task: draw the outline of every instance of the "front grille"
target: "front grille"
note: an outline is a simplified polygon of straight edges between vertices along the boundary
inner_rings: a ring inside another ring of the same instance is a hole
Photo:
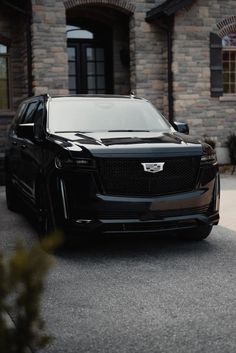
[[[162,159],[158,158],[152,159],[135,159],[103,158],[97,160],[102,185],[104,193],[108,195],[135,196],[148,196],[170,194],[184,192],[193,190],[195,186],[200,163],[200,157],[188,157],[186,158],[168,158]],[[145,172],[141,163],[147,163],[150,162],[165,162],[163,171],[156,173]]]

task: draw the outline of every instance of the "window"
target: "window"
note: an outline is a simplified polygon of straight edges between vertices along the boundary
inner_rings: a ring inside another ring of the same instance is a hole
[[[67,26],[68,52],[69,78],[69,92],[72,94],[99,94],[112,93],[112,40],[111,31],[109,31],[107,27],[99,26],[95,23],[88,23],[87,25],[83,24],[81,27],[69,25]]]
[[[27,108],[26,112],[22,121],[21,120],[21,124],[28,124],[33,123],[34,114],[37,107],[39,103],[38,101],[34,101],[30,103]]]
[[[94,39],[94,35],[93,33],[89,31],[76,26],[71,26],[69,25],[68,24],[66,34],[67,32],[67,38],[70,39]]]
[[[236,33],[231,33],[226,36],[222,39],[223,53],[223,90],[224,94],[236,94]]]
[[[0,43],[0,110],[6,110],[10,108],[9,97],[9,76],[8,72],[9,72],[8,68],[9,64],[8,47],[7,46]]]

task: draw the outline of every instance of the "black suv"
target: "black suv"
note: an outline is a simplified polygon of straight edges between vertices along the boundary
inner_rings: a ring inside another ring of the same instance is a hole
[[[36,216],[43,232],[58,228],[68,231],[109,234],[118,233],[128,234],[133,233],[153,233],[165,231],[174,231],[186,236],[190,239],[203,239],[208,236],[212,228],[219,220],[219,175],[215,152],[210,146],[182,133],[187,131],[187,125],[178,123],[171,126],[167,121],[147,100],[130,96],[78,96],[52,97],[45,95],[25,100],[20,106],[10,128],[6,156],[6,189],[7,205],[10,210],[20,210],[23,204],[27,204]]]

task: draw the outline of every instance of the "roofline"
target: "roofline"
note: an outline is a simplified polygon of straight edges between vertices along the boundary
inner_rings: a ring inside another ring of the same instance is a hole
[[[146,21],[149,22],[153,22],[163,17],[168,17],[174,15],[177,11],[182,9],[183,8],[192,4],[193,0],[166,0],[165,2],[158,6],[150,10],[146,13]]]

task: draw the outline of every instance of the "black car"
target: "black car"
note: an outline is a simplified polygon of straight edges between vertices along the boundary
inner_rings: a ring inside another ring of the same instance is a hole
[[[168,231],[173,231],[192,239],[205,239],[209,234],[213,226],[219,223],[219,175],[215,152],[210,146],[182,133],[187,131],[187,124],[176,123],[172,127],[163,116],[146,100],[132,96],[81,96],[53,97],[44,95],[25,100],[20,106],[10,128],[6,156],[6,193],[8,209],[16,211],[21,210],[23,204],[28,206],[35,214],[43,232],[58,228],[78,234],[90,233],[117,234],[143,233],[147,234]]]

